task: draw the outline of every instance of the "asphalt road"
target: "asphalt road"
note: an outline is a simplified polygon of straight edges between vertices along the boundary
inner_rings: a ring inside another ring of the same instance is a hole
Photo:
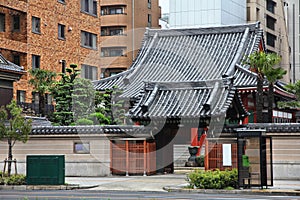
[[[115,200],[123,199],[121,200],[140,199],[151,200],[168,199],[185,200],[189,199],[222,200],[238,200],[242,199],[265,200],[293,200],[300,199],[300,197],[286,196],[276,196],[254,195],[228,194],[201,194],[179,193],[157,192],[137,192],[115,191],[102,191],[80,190],[71,190],[49,191],[36,190],[18,191],[14,190],[10,191],[8,190],[0,191],[0,199],[7,200],[17,199],[20,200],[46,200],[61,199],[76,200],[74,199],[83,200],[93,199],[102,200]]]

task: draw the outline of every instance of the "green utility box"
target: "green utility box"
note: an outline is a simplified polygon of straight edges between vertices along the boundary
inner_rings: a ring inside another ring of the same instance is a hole
[[[26,172],[27,180],[27,185],[64,185],[65,183],[65,159],[64,155],[28,155],[27,158]]]
[[[242,166],[245,167],[249,167],[250,166],[249,157],[246,155],[242,155]]]

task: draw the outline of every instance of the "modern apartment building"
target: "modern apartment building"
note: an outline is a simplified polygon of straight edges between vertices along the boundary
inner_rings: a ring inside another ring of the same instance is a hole
[[[284,8],[286,4],[283,0],[247,0],[247,22],[254,22],[259,21],[261,22],[261,26],[264,30],[266,47],[268,52],[274,52],[280,55],[282,59],[280,66],[288,71],[287,75],[283,78],[285,82],[291,82],[292,80],[290,60],[289,40]]]
[[[266,48],[268,52],[275,52],[282,56],[281,67],[285,68],[288,72],[284,79],[285,82],[291,82],[290,65],[290,57],[288,35],[284,10],[284,6],[286,6],[283,0],[227,0],[204,0],[200,1],[196,0],[191,0],[187,1],[183,0],[170,0],[170,20],[169,18],[170,28],[182,28],[189,27],[212,26],[247,23],[251,23],[259,21],[261,22],[261,26],[265,31],[265,38]]]
[[[118,0],[114,1],[106,0],[57,0],[53,1],[43,0],[2,0],[0,3],[0,53],[8,60],[18,65],[23,66],[26,71],[30,69],[38,68],[51,70],[59,73],[63,71],[65,67],[72,63],[78,64],[81,69],[81,76],[95,81],[101,77],[108,76],[126,69],[134,59],[138,48],[143,37],[144,32],[141,34],[135,32],[143,32],[146,27],[152,27],[159,28],[158,21],[160,14],[160,9],[158,5],[158,0]],[[28,85],[29,74],[23,76],[21,80],[15,83],[14,92],[14,97],[20,102],[30,102],[36,98],[32,96],[32,91]]]

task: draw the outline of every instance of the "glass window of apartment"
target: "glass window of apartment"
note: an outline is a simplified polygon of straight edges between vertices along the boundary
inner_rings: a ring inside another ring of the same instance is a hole
[[[20,59],[20,55],[16,54],[14,54],[13,53],[12,58],[13,63],[20,66],[20,62],[21,64]]]
[[[266,18],[267,22],[267,27],[273,30],[275,30],[275,27],[276,19],[275,19],[272,17],[268,15],[267,16]]]
[[[93,80],[97,80],[98,68],[95,66],[86,65],[82,65],[81,68],[81,77],[87,79]]]
[[[276,36],[272,34],[267,32],[267,45],[272,46],[270,47],[275,47]]]
[[[38,55],[32,55],[32,69],[35,69],[40,68],[40,56]]]
[[[12,31],[17,32],[21,31],[20,30],[20,16],[18,15],[13,15],[12,18],[12,24],[13,22],[12,27]]]
[[[124,47],[104,47],[102,48],[101,49],[101,56],[104,57],[115,57],[124,56],[124,52],[126,48]]]
[[[32,32],[35,33],[40,33],[40,18],[36,17],[33,16],[32,19]]]
[[[81,11],[82,11],[89,14],[93,15],[97,15],[97,1],[95,0],[81,0]]]
[[[64,41],[65,37],[65,25],[62,24],[58,24],[58,37],[59,39],[63,39]]]
[[[26,91],[18,90],[17,91],[17,103],[25,103],[26,95]]]
[[[96,49],[97,43],[97,35],[95,34],[84,31],[81,31],[81,45],[84,47],[93,48],[91,49]]]
[[[113,15],[120,14],[124,14],[124,6],[103,6],[105,7],[101,7],[101,15]]]
[[[0,32],[5,32],[5,14],[4,13],[0,13]]]
[[[275,13],[275,10],[276,2],[275,2],[272,0],[267,0],[266,2],[267,6],[267,10],[273,13]]]
[[[152,27],[152,18],[151,14],[148,14],[148,27]]]
[[[151,0],[148,0],[148,8],[151,9]]]

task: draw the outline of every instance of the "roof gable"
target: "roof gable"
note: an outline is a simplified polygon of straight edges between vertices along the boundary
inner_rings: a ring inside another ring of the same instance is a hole
[[[124,90],[123,97],[137,97],[143,89],[143,82],[180,82],[209,80],[222,78],[224,75],[229,76],[236,75],[235,83],[242,84],[253,84],[253,76],[248,79],[248,74],[242,70],[238,70],[236,66],[242,62],[243,56],[248,55],[257,50],[262,39],[262,31],[257,24],[245,24],[247,25],[223,26],[209,28],[187,29],[161,30],[155,30],[149,29],[145,34],[143,45],[136,60],[128,71],[112,77],[95,82],[95,88],[99,90],[107,88],[111,88],[113,84]],[[249,82],[242,81],[246,75]],[[247,69],[250,66],[241,66]]]

